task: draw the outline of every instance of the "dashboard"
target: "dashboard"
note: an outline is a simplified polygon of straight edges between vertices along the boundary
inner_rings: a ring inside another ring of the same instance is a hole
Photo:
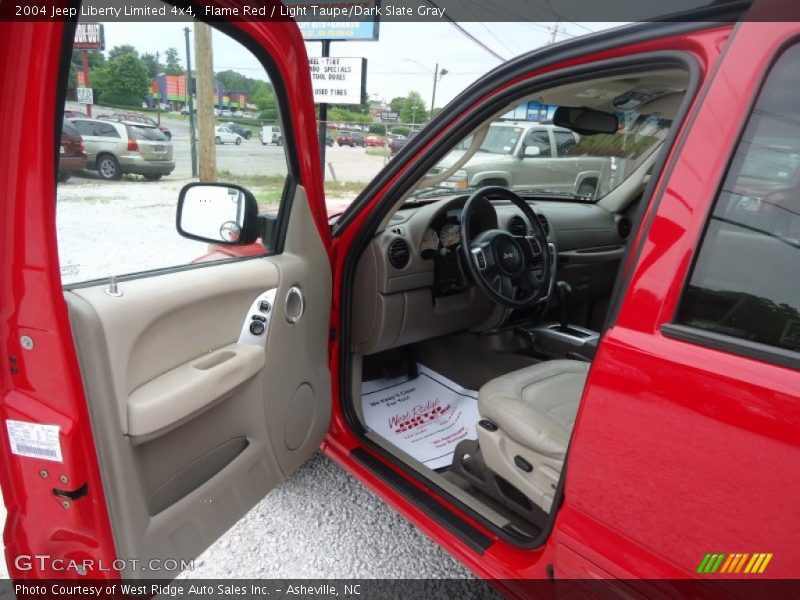
[[[460,258],[460,217],[468,196],[449,196],[432,203],[405,207],[394,213],[384,229],[376,234],[359,260],[354,291],[353,338],[356,352],[368,354],[461,330],[484,330],[499,326],[510,317],[509,312],[488,299],[471,280]],[[569,202],[527,200],[547,233],[549,242],[554,250],[554,278],[568,280],[577,294],[601,294],[610,292],[630,228],[621,215],[615,215],[598,205]],[[471,237],[489,229],[500,228],[517,235],[527,235],[531,228],[520,209],[508,201],[485,201],[476,207],[468,229]],[[545,301],[539,313],[547,309]]]

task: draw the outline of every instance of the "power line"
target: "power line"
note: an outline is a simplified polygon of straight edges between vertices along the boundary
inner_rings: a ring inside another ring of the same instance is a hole
[[[454,26],[458,30],[477,45],[492,55],[500,61],[505,62],[506,59],[474,36],[445,13],[444,18]],[[431,0],[427,0],[430,5],[443,13],[439,7]]]

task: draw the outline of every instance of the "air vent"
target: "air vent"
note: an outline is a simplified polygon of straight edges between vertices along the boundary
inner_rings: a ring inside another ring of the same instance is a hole
[[[391,265],[397,269],[402,269],[407,265],[410,259],[410,252],[409,247],[406,241],[402,239],[395,239],[390,245],[388,249],[388,258]]]
[[[549,236],[550,232],[550,226],[549,222],[546,217],[542,214],[537,213],[537,217],[541,224],[544,230],[545,234]]]
[[[630,235],[632,228],[632,224],[630,220],[626,217],[620,217],[617,221],[617,230],[618,234],[621,239],[626,239]]]
[[[508,229],[511,234],[515,236],[526,236],[528,232],[527,229],[526,224],[523,218],[519,216],[513,216],[509,221],[508,225]]]

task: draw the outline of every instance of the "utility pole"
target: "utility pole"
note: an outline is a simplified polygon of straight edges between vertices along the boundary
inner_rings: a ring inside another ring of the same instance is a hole
[[[430,119],[434,118],[433,117],[433,113],[435,106],[435,101],[437,86],[437,82],[442,78],[448,73],[447,69],[443,68],[440,70],[437,62],[434,73],[433,87],[431,103],[430,115]]]
[[[559,32],[560,25],[560,21],[557,21],[553,27],[548,28],[551,33],[548,43],[549,46],[557,42],[557,36]]]
[[[217,181],[215,134],[214,107],[214,98],[215,94],[214,83],[212,44],[212,37],[211,28],[205,23],[199,21],[194,24],[195,54],[196,68],[197,120],[199,143],[199,177],[201,181]]]
[[[85,49],[82,52],[82,65],[84,76],[84,87],[91,88],[90,77],[89,51]],[[92,104],[86,104],[85,107],[87,116],[92,117]]]
[[[190,131],[191,160],[192,168],[192,177],[196,177],[198,173],[197,164],[197,141],[195,135],[195,126],[192,93],[191,57],[190,52],[190,28],[184,27],[185,37],[187,68],[186,73],[186,88],[188,115],[189,119]]]
[[[161,123],[160,118],[161,106],[163,100],[161,97],[161,88],[159,84],[159,53],[160,52],[156,51],[156,79],[158,90],[157,113],[157,122],[160,127]]]
[[[319,110],[318,140],[320,151],[320,161],[322,169],[323,183],[325,179],[326,165],[327,132],[328,103],[319,103]],[[326,58],[330,56],[330,40],[321,40],[322,48],[321,57]]]

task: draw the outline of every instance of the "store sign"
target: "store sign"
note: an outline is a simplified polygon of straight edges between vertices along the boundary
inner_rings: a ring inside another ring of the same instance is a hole
[[[309,63],[312,82],[314,103],[343,104],[357,105],[366,102],[366,59],[357,57],[310,57]]]
[[[78,50],[105,50],[104,37],[104,26],[100,23],[78,23],[76,29],[74,38],[73,49]]]
[[[83,104],[93,104],[93,88],[79,87],[76,89],[77,95],[77,102]]]
[[[380,0],[284,0],[284,3],[294,18],[305,41],[335,40],[377,41],[379,36],[379,16]]]
[[[398,121],[399,116],[397,112],[381,112],[380,117],[381,121],[387,121],[394,122]]]

